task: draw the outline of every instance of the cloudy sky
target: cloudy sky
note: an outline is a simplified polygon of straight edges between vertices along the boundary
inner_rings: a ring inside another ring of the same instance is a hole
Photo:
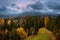
[[[60,0],[0,0],[0,14],[6,15],[11,14],[20,14],[25,11],[29,11],[33,10],[38,11],[45,13],[45,12],[48,13],[46,12],[56,13],[60,14]]]

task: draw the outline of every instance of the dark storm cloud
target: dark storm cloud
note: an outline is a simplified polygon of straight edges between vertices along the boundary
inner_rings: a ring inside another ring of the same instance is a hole
[[[48,2],[47,4],[48,8],[56,10],[60,10],[60,3],[58,2]]]
[[[0,14],[5,15],[6,15],[8,11],[7,10],[6,6],[2,5],[0,5]]]
[[[18,4],[13,3],[11,5],[12,8],[17,8],[19,10],[21,8],[16,5]]]
[[[28,6],[36,10],[44,9],[43,8],[43,7],[42,3],[39,2],[41,1],[38,1],[35,3]]]
[[[14,4],[11,4],[12,7],[16,6],[16,4],[12,3]]]
[[[15,11],[17,9],[14,9],[14,8],[1,5],[0,6],[0,14],[5,15],[15,14],[16,13],[17,14],[19,12]]]
[[[0,12],[2,12],[7,10],[6,6],[0,6]]]

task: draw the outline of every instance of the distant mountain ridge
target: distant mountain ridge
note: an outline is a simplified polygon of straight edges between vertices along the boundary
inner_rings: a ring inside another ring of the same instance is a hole
[[[45,13],[33,11],[26,11],[20,14],[16,14],[6,15],[0,14],[0,18],[5,17],[13,17],[24,16],[47,16],[47,15],[52,17],[56,17],[56,16],[60,15],[60,14],[55,13],[51,13],[49,12],[50,13]]]
[[[12,17],[16,17],[20,14],[16,14],[6,15],[0,14],[0,18],[3,18],[1,17],[6,18]]]
[[[60,15],[60,14],[54,13],[56,14],[52,13],[48,12],[50,13],[45,13],[33,11],[28,12],[30,11],[26,11],[22,13],[18,16],[50,16],[55,17],[59,15]]]

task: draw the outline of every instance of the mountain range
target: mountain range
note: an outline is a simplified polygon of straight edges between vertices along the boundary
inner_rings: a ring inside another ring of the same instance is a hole
[[[60,14],[54,13],[49,13],[51,12],[46,13],[42,12],[30,11],[24,11],[23,13],[19,14],[14,14],[6,15],[0,14],[0,18],[5,17],[13,17],[24,16],[48,16],[46,15],[50,16],[55,17],[59,15],[60,15]]]

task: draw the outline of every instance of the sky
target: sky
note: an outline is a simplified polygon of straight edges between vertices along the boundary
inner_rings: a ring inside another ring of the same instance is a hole
[[[60,14],[60,0],[0,0],[0,14],[6,15],[13,14],[20,14],[26,11],[32,11],[30,10],[38,11],[44,13],[45,13],[49,12],[54,14],[55,13]]]

